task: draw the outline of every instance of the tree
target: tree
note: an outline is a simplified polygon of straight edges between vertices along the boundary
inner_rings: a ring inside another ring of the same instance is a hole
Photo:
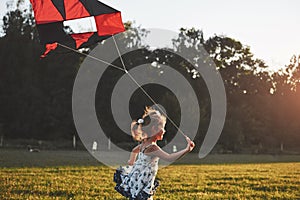
[[[227,94],[228,112],[223,133],[219,143],[225,149],[233,151],[239,151],[245,146],[278,147],[281,140],[286,145],[296,145],[299,140],[299,116],[300,110],[298,101],[300,96],[299,88],[300,70],[299,62],[300,57],[293,56],[290,63],[282,70],[272,74],[268,70],[268,66],[261,60],[254,57],[249,47],[234,39],[223,35],[215,35],[205,40],[202,30],[193,29],[181,29],[177,38],[173,40],[173,48],[151,50],[142,46],[142,38],[148,34],[147,30],[128,22],[124,24],[127,30],[117,42],[120,48],[138,47],[140,49],[124,55],[125,65],[130,69],[140,64],[153,63],[153,72],[163,75],[163,69],[155,66],[168,65],[179,71],[190,83],[198,93],[201,112],[200,130],[196,138],[196,143],[200,144],[209,125],[211,106],[210,97],[204,81],[195,68],[201,67],[201,60],[209,56],[213,60],[223,79]],[[45,139],[70,138],[76,132],[72,117],[72,86],[81,63],[85,57],[70,51],[57,51],[50,53],[46,59],[38,60],[43,48],[38,42],[38,37],[31,10],[21,9],[22,0],[18,0],[17,9],[7,12],[3,19],[3,31],[5,35],[0,38],[0,57],[1,61],[0,70],[0,124],[3,124],[3,131],[6,137],[38,138]],[[107,70],[101,81],[106,82],[98,88],[96,96],[97,101],[96,108],[97,112],[104,112],[108,115],[100,115],[99,120],[104,129],[112,131],[121,131],[113,126],[114,120],[109,112],[110,104],[109,95],[114,85],[124,73],[116,70]],[[147,92],[154,96],[156,101],[166,105],[175,121],[179,121],[180,114],[175,96],[165,88],[156,86],[144,86]],[[145,105],[152,104],[142,91],[136,91],[130,103],[130,111],[133,118],[139,117],[142,113]],[[125,140],[131,141],[131,137],[116,137],[114,142],[119,142]],[[187,55],[186,59],[179,58],[175,53],[183,53]],[[113,63],[122,67],[120,59],[116,59]],[[195,112],[192,108],[189,112],[194,116]],[[93,47],[85,50],[87,54]],[[187,102],[190,97],[186,96]],[[104,41],[102,45],[107,45]],[[170,126],[170,130],[175,128]]]
[[[0,79],[1,91],[0,95],[3,100],[1,103],[1,116],[4,126],[4,131],[8,137],[17,138],[15,137],[36,138],[54,138],[57,136],[68,137],[69,134],[74,134],[75,130],[72,119],[71,104],[71,94],[73,81],[77,71],[79,63],[79,56],[71,53],[64,55],[58,55],[54,58],[50,57],[44,60],[39,60],[40,53],[42,52],[42,46],[38,44],[38,40],[33,18],[31,12],[26,10],[20,10],[17,6],[17,10],[10,11],[3,17],[3,28],[5,35],[0,40],[1,45],[0,49],[2,61]],[[58,134],[53,133],[53,127]]]

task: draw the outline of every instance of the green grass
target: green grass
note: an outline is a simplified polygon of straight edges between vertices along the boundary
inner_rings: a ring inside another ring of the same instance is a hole
[[[180,164],[168,166],[160,169],[157,176],[160,180],[161,184],[158,189],[154,199],[161,199],[165,200],[174,199],[275,199],[300,199],[300,162],[281,162],[287,160],[287,157],[269,157],[257,156],[258,160],[263,160],[274,159],[280,162],[275,163],[242,163],[248,160],[254,162],[254,157],[250,156],[244,156],[242,162],[239,156],[230,155],[231,159],[237,158],[229,164],[196,164],[189,160],[188,164],[183,164],[189,157],[181,160]],[[16,151],[0,152],[1,167],[0,170],[0,200],[29,199],[121,199],[125,199],[114,190],[114,183],[112,180],[114,169],[103,166],[94,161],[92,157],[82,152],[48,152],[37,154],[21,153]],[[206,159],[206,163],[215,163],[218,159],[223,161],[229,158],[215,155]],[[190,158],[194,158],[191,154]]]
[[[160,169],[158,174],[161,184],[155,196],[158,199],[263,199],[300,199],[300,163],[274,163],[272,164],[244,164],[214,165],[175,165]],[[114,170],[104,166],[94,167],[61,167],[39,168],[2,168],[0,171],[0,199],[101,199],[125,199],[114,190],[114,184],[112,178]]]

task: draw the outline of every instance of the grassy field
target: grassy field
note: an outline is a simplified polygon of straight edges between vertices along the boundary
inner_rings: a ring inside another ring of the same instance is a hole
[[[198,164],[193,163],[189,157],[182,160],[180,164],[173,165],[160,169],[158,173],[158,177],[161,183],[155,196],[155,199],[260,199],[300,199],[300,162],[295,162],[296,157],[291,157],[291,162],[286,162],[287,158],[276,157],[278,162],[268,163],[255,163],[253,156],[243,156],[245,162],[240,162],[237,160],[228,164],[221,164],[229,157],[219,156],[207,158],[206,163]],[[41,153],[33,154],[24,153],[23,155],[16,151],[0,151],[1,168],[0,169],[0,200],[21,199],[125,199],[114,190],[114,185],[112,178],[114,171],[113,169],[101,165],[95,161],[89,155],[82,152],[48,152],[46,155]],[[217,157],[222,161],[217,164],[206,164],[218,160]],[[257,156],[258,160],[262,159],[265,156]],[[265,155],[266,160],[273,158]],[[28,159],[29,157],[33,157],[29,163]],[[246,164],[247,160],[254,162]],[[57,156],[50,157],[52,153]],[[232,160],[235,155],[230,155]],[[189,164],[183,164],[189,160]],[[15,155],[15,159],[11,158]]]

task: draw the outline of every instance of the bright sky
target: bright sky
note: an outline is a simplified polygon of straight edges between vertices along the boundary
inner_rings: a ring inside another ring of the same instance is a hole
[[[162,0],[153,0],[149,1],[135,0],[103,0],[101,1],[121,11],[123,17],[123,21],[135,21],[137,25],[147,28],[161,28],[176,31],[181,27],[188,28],[194,27],[203,30],[205,38],[218,34],[226,35],[240,41],[249,46],[256,57],[265,60],[269,66],[279,67],[289,63],[289,59],[295,54],[300,55],[300,14],[299,10],[300,6],[300,0],[254,0],[250,1],[232,0],[174,0],[170,1]],[[5,4],[7,0],[1,0],[0,5],[0,15],[4,14],[6,10]]]

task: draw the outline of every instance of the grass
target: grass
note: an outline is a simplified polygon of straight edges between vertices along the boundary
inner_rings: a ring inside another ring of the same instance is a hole
[[[181,159],[181,164],[173,165],[160,169],[157,176],[160,180],[160,185],[154,199],[235,199],[300,199],[300,162],[255,163],[248,164],[235,161],[229,164],[196,164],[191,162],[187,165]],[[78,155],[73,152],[56,152],[55,156],[51,157],[51,151],[44,154],[22,154],[15,155],[16,152],[10,151],[5,153],[0,151],[0,156],[7,155],[16,157],[20,160],[15,160],[15,163],[10,163],[11,167],[5,167],[4,158],[0,157],[2,159],[0,171],[0,199],[4,200],[25,199],[125,199],[114,190],[114,184],[112,180],[114,169],[98,164],[89,156],[80,152]],[[23,162],[30,156],[33,156],[31,165],[35,162],[40,162],[37,168]],[[211,163],[217,156],[208,158],[207,163]],[[12,166],[12,164],[17,165],[18,161],[21,167]],[[243,159],[245,160],[251,160],[252,156]],[[286,161],[287,157],[282,160],[276,159],[280,161]],[[219,158],[225,160],[220,155]],[[62,160],[64,156],[66,160]]]

